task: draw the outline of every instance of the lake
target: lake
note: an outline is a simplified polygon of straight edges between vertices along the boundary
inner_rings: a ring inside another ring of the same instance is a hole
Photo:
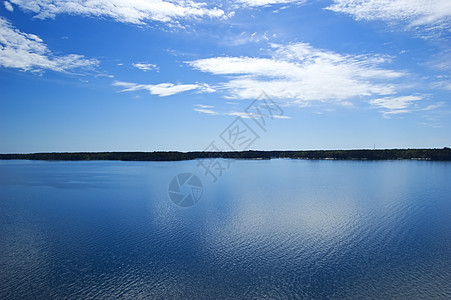
[[[183,299],[285,299],[289,298],[370,299],[451,299],[451,163],[423,161],[326,161],[275,159],[221,161],[224,167],[221,174],[216,171],[216,179],[202,167],[208,160],[167,162],[80,161],[76,162],[0,161],[0,299],[67,299],[160,298]],[[201,184],[183,185],[183,181],[197,178]],[[192,199],[176,198],[192,191]]]

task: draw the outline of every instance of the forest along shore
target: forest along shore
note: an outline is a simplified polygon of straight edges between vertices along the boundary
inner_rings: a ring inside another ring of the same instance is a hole
[[[400,160],[404,159],[417,160],[451,161],[451,149],[447,147],[440,149],[398,149],[368,150],[364,149],[358,150],[315,150],[293,151],[242,151],[208,152],[187,152],[167,151],[145,152],[81,152],[67,153],[67,152],[16,154],[0,154],[0,160],[7,160],[18,159],[27,160],[60,160],[69,161],[102,160],[139,161],[176,161],[197,159],[210,158],[247,159],[268,159],[281,158],[304,159],[355,160]]]

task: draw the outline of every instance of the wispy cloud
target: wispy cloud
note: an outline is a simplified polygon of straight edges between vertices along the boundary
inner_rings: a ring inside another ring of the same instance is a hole
[[[212,115],[217,116],[237,116],[248,119],[261,117],[268,118],[269,116],[261,114],[249,112],[241,112],[235,111],[223,112],[219,112],[215,110],[213,110],[214,106],[209,106],[200,104],[196,104],[193,110],[200,113]],[[273,114],[275,115],[271,115],[270,118],[281,119],[291,119],[291,117],[283,115],[279,115]]]
[[[382,117],[386,119],[392,118],[390,117],[393,115],[406,114],[411,112],[410,110],[404,109],[399,109],[401,110],[397,110],[383,111],[382,113]]]
[[[302,4],[306,2],[306,0],[235,0],[234,3],[241,6],[255,7],[262,6],[266,6],[278,4]]]
[[[425,111],[428,111],[437,109],[442,107],[445,106],[445,102],[437,102],[439,103],[429,105],[426,107],[419,110]]]
[[[210,8],[206,3],[187,0],[176,1],[164,0],[135,0],[131,1],[117,0],[98,0],[94,1],[78,0],[55,0],[51,1],[47,0],[11,0],[9,1],[26,11],[30,11],[36,14],[36,18],[42,19],[49,18],[53,18],[59,14],[63,14],[82,15],[94,17],[107,17],[119,22],[137,24],[144,24],[149,21],[157,21],[167,23],[173,23],[180,19],[199,18],[216,18],[224,16],[224,11],[216,7]]]
[[[424,96],[418,96],[408,95],[410,96],[387,97],[376,99],[371,100],[370,103],[374,108],[378,108],[382,109],[382,115],[384,118],[388,118],[392,115],[404,114],[412,112],[411,108],[414,102],[417,101],[424,100]]]
[[[217,75],[227,75],[228,81],[222,85],[230,94],[229,98],[252,99],[263,90],[273,97],[303,106],[309,101],[328,101],[348,106],[351,98],[358,96],[387,95],[395,94],[395,84],[391,81],[405,75],[401,72],[383,68],[380,66],[390,61],[390,57],[379,55],[344,55],[329,51],[315,48],[305,43],[284,45],[272,45],[273,56],[269,58],[255,57],[216,57],[186,62],[192,67],[203,72],[207,72]]]
[[[449,90],[451,91],[451,80],[444,79],[446,80],[439,80],[433,83],[432,85],[434,88],[438,88],[442,89]]]
[[[425,98],[422,96],[401,96],[399,97],[387,97],[376,99],[370,101],[371,104],[376,107],[381,108],[392,110],[397,110],[404,109],[408,107],[415,101],[423,100]]]
[[[194,111],[206,114],[213,115],[219,115],[221,114],[217,112],[210,109],[201,108],[197,108],[197,107],[193,109]]]
[[[436,128],[441,128],[447,122],[442,122],[445,120],[449,120],[451,115],[451,111],[448,109],[446,109],[446,102],[438,102],[438,103],[430,105],[423,109],[420,110],[423,111],[422,117],[424,118],[425,122],[420,123],[420,124],[431,127]]]
[[[154,70],[158,71],[158,69],[157,65],[153,64],[141,63],[133,63],[132,66],[136,68],[146,72],[147,71]]]
[[[14,27],[5,19],[0,17],[0,66],[20,69],[26,71],[34,71],[51,70],[61,72],[67,71],[72,69],[81,68],[93,67],[98,65],[98,61],[94,59],[87,59],[81,55],[72,54],[63,56],[54,55],[48,48],[41,38],[33,34],[24,33]]]
[[[448,0],[368,0],[334,0],[334,4],[326,8],[331,11],[349,14],[357,20],[379,20],[396,23],[401,22],[406,23],[409,28],[414,28],[418,26],[422,27],[426,27],[430,29],[445,28],[448,30],[451,23],[451,2]]]
[[[210,105],[196,104],[195,107],[197,108],[204,109],[213,108],[215,107]]]
[[[226,45],[239,46],[251,43],[269,42],[270,38],[275,37],[275,35],[269,35],[268,32],[259,33],[257,32],[243,32],[238,35],[232,34],[234,35],[226,36],[224,37],[223,42]]]
[[[5,7],[8,11],[13,12],[14,10],[14,9],[10,2],[6,1],[4,1],[4,5]]]
[[[429,105],[424,107],[421,106],[418,101],[427,100],[428,97],[424,95],[408,95],[410,96],[387,97],[376,99],[371,100],[370,103],[373,108],[381,109],[382,116],[385,118],[389,118],[394,115],[406,114],[415,112],[420,113],[425,117],[426,111],[428,113],[432,112],[436,113],[441,111],[440,109],[446,105],[445,101],[440,101]]]
[[[112,84],[115,86],[122,87],[121,92],[129,92],[133,91],[146,90],[150,92],[150,94],[157,95],[161,97],[169,96],[188,91],[195,90],[202,92],[211,92],[215,91],[213,88],[206,84],[180,84],[176,85],[171,83],[149,84],[141,84],[126,82],[117,81]]]
[[[449,75],[451,71],[451,47],[448,47],[448,49],[442,51],[432,56],[429,61],[426,65],[442,72],[447,72]]]

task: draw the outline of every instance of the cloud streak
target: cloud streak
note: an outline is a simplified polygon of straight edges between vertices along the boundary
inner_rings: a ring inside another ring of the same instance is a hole
[[[157,21],[165,23],[173,23],[181,19],[206,18],[218,18],[224,16],[224,11],[216,7],[210,8],[205,3],[188,0],[175,1],[163,0],[130,0],[126,1],[122,0],[99,0],[95,1],[75,0],[55,0],[51,1],[45,0],[11,0],[12,3],[18,6],[23,10],[35,13],[35,17],[40,19],[53,18],[59,14],[83,15],[93,17],[107,17],[119,22],[137,24],[142,25],[150,21]]]
[[[132,66],[136,68],[146,72],[147,71],[154,70],[158,71],[158,69],[157,65],[153,64],[139,63],[133,63]]]
[[[414,102],[417,101],[424,100],[424,96],[416,96],[408,95],[410,96],[388,97],[380,98],[371,100],[370,103],[374,108],[378,108],[383,109],[382,114],[383,118],[388,118],[392,115],[396,115],[409,113],[413,110],[410,109]],[[436,108],[437,107],[429,107],[428,110]]]
[[[445,106],[445,102],[441,101],[442,102],[439,102],[435,104],[428,105],[428,106],[422,109],[419,109],[423,111],[428,111],[437,109],[442,107]]]
[[[143,90],[147,90],[150,94],[155,95],[162,97],[169,96],[188,91],[195,90],[199,92],[211,92],[215,91],[213,88],[206,84],[180,84],[176,85],[171,83],[149,84],[139,84],[128,82],[115,81],[112,85],[124,88],[120,92],[129,92]]]
[[[392,110],[397,110],[404,109],[408,107],[415,101],[423,100],[423,96],[402,96],[398,97],[388,97],[371,100],[370,103],[371,104],[376,107],[381,108]]]
[[[389,22],[406,22],[410,28],[418,26],[425,26],[429,28],[449,28],[451,24],[451,2],[448,0],[379,0],[334,0],[334,4],[326,8],[332,11],[351,15],[355,20],[379,20]]]
[[[34,71],[51,70],[59,72],[64,72],[73,69],[94,67],[98,65],[98,61],[94,59],[87,59],[81,55],[71,54],[63,56],[57,56],[52,53],[42,39],[35,35],[22,32],[14,27],[6,20],[0,17],[0,66],[19,69],[26,71]]]
[[[261,117],[265,118],[269,118],[269,116],[267,115],[257,113],[247,112],[240,112],[234,111],[224,112],[220,112],[213,110],[214,106],[209,106],[205,105],[197,104],[193,110],[194,111],[205,114],[217,116],[237,116],[248,119],[253,119]],[[275,114],[270,116],[270,118],[281,119],[291,119],[291,117],[282,115],[277,115]]]
[[[235,3],[240,6],[254,7],[265,6],[280,4],[302,4],[306,2],[305,0],[236,0]]]

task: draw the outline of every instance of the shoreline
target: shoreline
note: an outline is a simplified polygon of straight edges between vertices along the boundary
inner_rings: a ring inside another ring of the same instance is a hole
[[[225,159],[264,160],[283,158],[319,160],[415,160],[440,161],[451,161],[451,149],[447,147],[439,149],[388,149],[372,150],[366,149],[344,150],[311,150],[269,151],[257,151],[253,150],[243,151],[206,152],[200,151],[185,152],[171,151],[137,152],[59,152],[16,154],[0,154],[0,160],[32,160],[55,161],[160,161],[181,161],[197,159],[214,159],[218,158]]]

